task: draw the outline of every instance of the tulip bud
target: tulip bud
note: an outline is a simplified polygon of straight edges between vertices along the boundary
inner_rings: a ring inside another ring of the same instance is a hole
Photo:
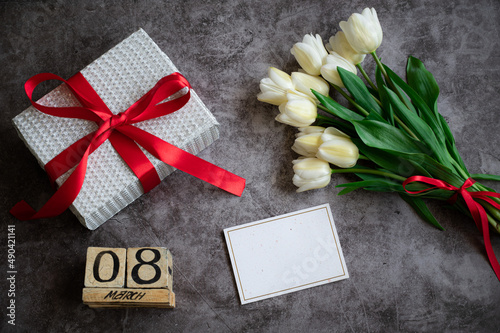
[[[325,59],[328,54],[324,46],[320,35],[316,34],[316,38],[312,34],[308,34],[304,36],[303,41],[297,43],[292,47],[291,52],[295,57],[300,66],[310,75],[319,75],[321,67],[324,63]]]
[[[286,99],[289,100],[294,98],[297,99],[297,98],[302,99],[307,99],[316,104],[316,102],[315,98],[313,98],[303,93],[296,90],[288,90],[286,94]]]
[[[344,21],[340,22],[340,26],[344,33],[346,38],[353,49],[357,51],[358,53],[367,54],[374,52],[380,45],[382,41],[383,35],[382,29],[375,10],[374,8],[365,8],[361,14],[355,13],[350,16],[347,22]]]
[[[348,168],[352,167],[356,164],[359,157],[359,151],[357,147],[346,134],[334,128],[331,127],[326,129],[321,138],[323,142],[319,147],[316,156],[337,166],[343,168]]]
[[[261,92],[257,96],[257,100],[275,105],[279,105],[287,101],[286,95],[288,90],[294,89],[294,87],[290,75],[284,72],[273,67],[269,67],[268,74],[269,78],[265,78],[260,81],[260,86]]]
[[[329,86],[327,82],[319,76],[315,76],[304,73],[298,72],[293,72],[291,75],[291,80],[294,85],[296,90],[303,93],[316,100],[316,96],[312,93],[311,88],[323,95],[328,96],[329,92]]]
[[[337,67],[341,67],[357,75],[357,70],[355,66],[350,62],[335,52],[327,56],[326,64],[321,67],[321,74],[325,79],[331,83],[343,88],[345,87],[339,75]]]
[[[293,169],[295,174],[293,178],[293,184],[298,187],[297,192],[301,192],[313,189],[316,189],[324,187],[328,185],[331,179],[331,171],[329,163],[316,158],[300,158],[293,161]]]
[[[317,132],[319,133],[313,133],[302,135],[296,138],[294,143],[291,149],[300,155],[308,157],[313,157],[317,154],[318,149],[322,142],[321,137],[323,133]]]
[[[325,130],[325,128],[320,126],[305,126],[307,127],[302,127],[298,128],[299,132],[296,135],[296,137],[298,137],[309,134],[314,133],[323,133]]]
[[[352,47],[349,43],[343,31],[338,31],[335,36],[330,37],[329,42],[326,46],[327,50],[331,53],[335,52],[353,64],[356,65],[362,62],[367,55],[359,53],[355,50]]]
[[[277,121],[286,124],[297,127],[302,127],[310,125],[316,120],[317,114],[317,108],[315,103],[311,101],[311,99],[307,97],[302,97],[298,95],[292,93],[288,93],[287,96],[288,101],[286,103],[282,103],[279,107],[280,114],[275,118]]]
[[[326,142],[339,137],[344,138],[350,139],[350,137],[346,134],[336,128],[332,127],[327,127],[329,128],[324,129],[322,133],[323,133],[321,138],[322,142]]]

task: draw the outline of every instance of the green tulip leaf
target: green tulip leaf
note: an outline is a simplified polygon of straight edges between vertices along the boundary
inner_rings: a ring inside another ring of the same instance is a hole
[[[373,162],[382,168],[386,169],[393,173],[400,175],[404,177],[408,177],[414,175],[415,167],[413,166],[413,162],[408,160],[403,157],[393,153],[383,150],[375,148],[370,147],[364,144],[362,140],[357,138],[352,138],[353,143],[357,146],[361,154],[367,157]]]
[[[355,131],[354,127],[351,123],[345,122],[341,120],[336,119],[322,115],[317,115],[317,119],[314,125],[318,126],[327,127],[334,127],[340,130],[348,135],[352,137],[357,135]]]
[[[360,120],[364,119],[364,117],[341,105],[337,102],[328,96],[323,95],[312,89],[312,92],[321,103],[324,106],[330,111],[330,113],[340,118],[349,122]]]
[[[422,62],[418,59],[414,57],[410,56],[407,63],[407,81],[409,85],[424,100],[430,109],[437,113],[437,100],[439,93],[439,88],[437,83],[435,79],[431,73],[427,70]]]
[[[467,173],[468,175],[468,172],[464,162],[463,162],[462,158],[459,153],[455,143],[455,140],[447,123],[443,116],[439,113],[439,119],[442,125],[443,130],[446,137],[446,145],[448,149],[448,151],[452,158],[460,165],[461,169]]]
[[[362,153],[384,168],[396,173],[406,176],[410,174],[419,174],[443,180],[454,186],[459,187],[463,184],[464,179],[456,174],[448,167],[438,162],[427,154],[427,147],[421,145],[421,143],[408,136],[400,130],[386,123],[372,120],[354,121],[355,129],[363,143],[369,147],[383,150],[405,160],[411,161],[414,169],[404,170],[407,172],[397,171],[398,166],[397,159],[389,163],[390,155],[386,155],[378,154],[382,157],[377,157],[378,152],[365,149],[360,145]],[[409,164],[401,164],[402,167],[407,168]]]
[[[387,122],[380,114],[375,111],[371,111],[369,115],[364,119],[369,120],[374,120],[382,122]]]
[[[460,165],[461,169],[467,173],[467,169],[456,147],[454,138],[444,118],[439,113],[436,107],[432,110],[418,93],[389,68],[384,65],[385,68],[390,78],[394,81],[396,85],[400,86],[404,91],[412,100],[413,102],[421,112],[421,117],[431,128],[439,142],[446,143],[441,147],[446,147],[450,156]],[[445,155],[440,159],[449,166],[448,160]],[[435,81],[433,78],[429,81]]]
[[[357,103],[362,107],[369,112],[374,111],[378,113],[378,114],[382,114],[382,110],[375,100],[362,80],[358,76],[351,72],[340,67],[338,67],[338,72],[346,89],[350,92],[356,103]]]
[[[403,99],[405,105],[413,112],[417,113],[417,110],[413,105],[411,101],[403,90],[397,85],[396,84],[396,89],[399,93],[399,94]],[[379,86],[379,92],[381,87],[381,86],[385,85],[386,87],[387,85],[384,80],[380,69],[378,65],[375,72],[377,83],[378,88]],[[388,69],[387,66],[383,65],[385,69]],[[404,82],[401,78],[397,77],[403,82]],[[391,73],[393,74],[397,76],[395,73]]]
[[[433,111],[431,110],[423,99],[418,93],[388,67],[384,65],[386,71],[393,82],[403,90],[406,95],[410,98],[412,102],[420,112],[420,116],[431,128],[435,133],[438,140],[445,142],[444,141],[446,137],[443,131],[437,110]]]
[[[367,146],[393,152],[405,154],[423,154],[427,149],[417,141],[407,135],[399,129],[387,123],[374,120],[363,120],[359,121],[354,121],[353,124],[355,127],[356,131],[361,139]]]
[[[445,136],[446,140],[454,145],[455,144],[455,140],[453,135],[446,121],[443,116],[439,114],[439,116],[438,118],[441,124],[441,126],[443,129],[443,133]]]
[[[460,187],[464,182],[466,180],[456,174],[449,168],[436,161],[428,155],[424,154],[406,154],[405,158],[412,161],[421,168],[426,170],[428,174],[427,176],[429,177],[429,175],[433,178],[439,179],[444,181],[456,187]]]
[[[444,231],[444,229],[435,218],[428,208],[424,201],[418,197],[413,197],[403,193],[399,193],[400,197],[410,205],[422,219],[439,229]]]
[[[367,88],[370,94],[376,98],[379,98],[378,91],[369,86],[367,86]]]
[[[359,188],[353,187],[347,187],[349,188],[345,188],[338,193],[339,196],[342,195],[348,194],[349,193]],[[341,185],[337,185],[336,187],[340,186]]]
[[[413,171],[410,167],[409,170],[412,170],[413,174],[411,175],[419,175],[427,177],[432,178],[432,175],[421,165],[419,163],[412,160],[409,160],[409,163],[412,165]]]
[[[382,89],[388,97],[396,115],[403,121],[418,138],[421,142],[425,142],[426,146],[430,149],[429,154],[433,155],[446,166],[451,167],[451,165],[445,144],[437,139],[434,132],[428,124],[415,113],[408,109],[394,92],[384,86]]]

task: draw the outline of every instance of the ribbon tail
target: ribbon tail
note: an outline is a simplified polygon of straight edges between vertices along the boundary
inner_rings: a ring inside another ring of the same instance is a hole
[[[489,226],[487,217],[486,213],[480,204],[476,203],[480,207],[481,211],[481,218],[483,238],[488,258],[491,266],[495,273],[498,280],[500,281],[500,265],[491,245],[491,241],[489,233]]]
[[[470,196],[466,193],[463,193],[463,197],[470,211],[473,218],[476,223],[476,225],[480,226],[480,231],[482,232],[486,253],[491,266],[495,274],[500,282],[500,265],[492,247],[489,232],[489,225],[487,216],[486,212],[483,207]]]
[[[130,125],[121,127],[118,130],[132,139],[157,158],[175,168],[187,173],[237,196],[241,196],[245,186],[245,179],[202,159],[179,148],[169,143],[164,141],[149,133],[136,127]]]
[[[13,216],[22,221],[29,220],[37,213],[32,207],[23,200],[19,202],[9,211]]]

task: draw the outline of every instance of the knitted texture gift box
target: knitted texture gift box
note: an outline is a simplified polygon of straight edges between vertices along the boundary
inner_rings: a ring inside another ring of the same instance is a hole
[[[162,77],[177,72],[176,67],[145,32],[140,29],[86,67],[80,72],[93,88],[114,115],[125,110],[147,93]],[[90,155],[82,189],[70,208],[84,226],[93,230],[143,194],[143,189],[139,180],[108,141],[104,143]],[[40,112],[31,106],[13,119],[14,125],[22,139],[42,167],[77,140],[97,129],[97,124],[88,120],[55,117]],[[216,120],[197,95],[191,88],[191,97],[186,105],[176,112],[165,116],[144,121],[133,125],[192,154],[196,154],[209,145],[219,137],[218,124]],[[76,106],[80,104],[66,85],[62,84],[39,100],[38,103],[53,107]],[[162,180],[176,169],[157,159],[141,147]],[[71,174],[72,169],[55,180],[60,186]]]

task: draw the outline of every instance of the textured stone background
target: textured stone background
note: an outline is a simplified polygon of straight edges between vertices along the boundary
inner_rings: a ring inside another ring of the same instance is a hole
[[[496,0],[438,0],[310,1],[114,1],[9,1],[0,3],[0,167],[2,178],[0,199],[0,282],[1,332],[17,331],[6,324],[6,244],[7,224],[16,223],[17,258],[16,329],[20,332],[304,332],[499,332],[500,324],[498,312],[500,285],[485,257],[481,236],[471,220],[435,202],[430,206],[447,231],[441,232],[424,223],[397,195],[359,192],[339,197],[333,185],[355,179],[349,176],[336,176],[329,188],[296,195],[292,182],[291,160],[296,157],[290,149],[296,130],[273,121],[278,109],[255,100],[259,80],[266,75],[266,67],[273,65],[290,72],[298,68],[288,49],[306,33],[318,33],[326,40],[337,31],[339,21],[369,5],[377,9],[385,34],[379,55],[398,72],[403,71],[407,54],[421,58],[437,78],[441,88],[439,108],[449,123],[465,161],[471,171],[500,174],[500,140],[498,136],[500,75],[500,3]],[[19,223],[6,212],[22,198],[39,208],[53,193],[45,174],[17,136],[10,120],[30,104],[23,90],[24,81],[38,72],[52,72],[68,78],[142,26],[181,70],[221,124],[221,139],[199,155],[248,179],[243,198],[237,198],[178,171],[94,232],[84,229],[70,212],[49,220]],[[243,306],[240,305],[222,232],[224,228],[324,203],[331,205],[350,274],[350,279]],[[130,247],[148,245],[169,247],[174,255],[177,309],[92,310],[81,303],[86,248],[90,246]],[[491,242],[500,256],[500,237],[495,234]],[[487,183],[499,190],[499,184]],[[364,67],[373,68],[371,60]]]

